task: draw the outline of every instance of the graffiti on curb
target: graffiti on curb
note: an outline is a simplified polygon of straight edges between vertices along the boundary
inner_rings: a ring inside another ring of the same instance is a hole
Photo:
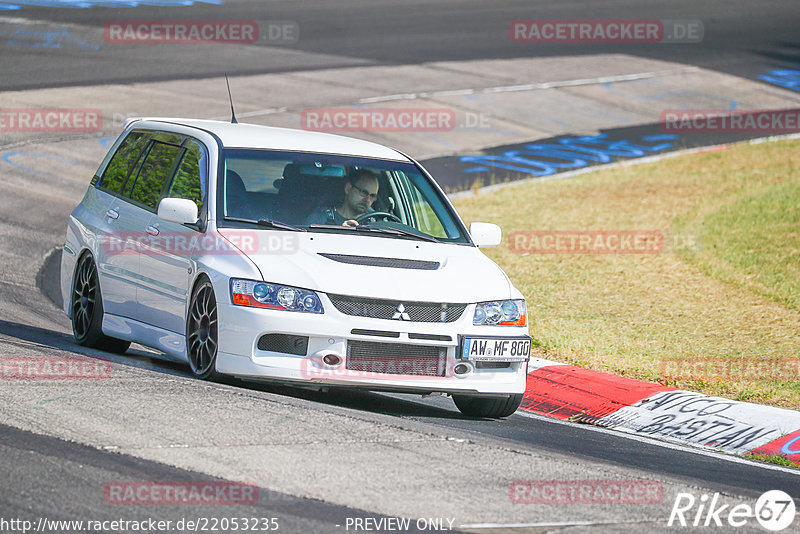
[[[800,426],[800,416],[783,410],[773,416],[766,416],[762,407],[728,399],[707,396],[699,393],[678,390],[659,393],[634,405],[625,407],[614,413],[599,419],[596,423],[601,426],[628,429],[637,433],[721,449],[739,454],[750,451],[780,437],[783,433],[778,429],[785,427],[794,429]]]

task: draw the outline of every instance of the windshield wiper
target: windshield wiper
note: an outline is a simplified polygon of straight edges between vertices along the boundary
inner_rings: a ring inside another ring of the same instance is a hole
[[[282,222],[269,219],[261,219],[257,220],[237,217],[224,217],[225,221],[239,222],[252,224],[264,227],[268,227],[278,229],[294,231],[307,231],[303,228],[298,227]]]
[[[434,237],[397,228],[392,228],[368,225],[369,224],[362,224],[357,226],[333,225],[312,224],[306,228],[313,229],[340,230],[353,231],[364,231],[408,237],[412,237],[421,240],[432,242],[441,243],[440,240]]]
[[[399,235],[411,237],[426,241],[440,243],[440,240],[432,236],[421,234],[398,228],[392,227],[393,228],[369,225],[358,225],[355,230],[360,230],[378,232]]]
[[[309,229],[326,229],[330,230],[331,229],[336,230],[345,229],[343,230],[354,231],[355,227],[345,225],[327,224],[311,224],[306,226]]]

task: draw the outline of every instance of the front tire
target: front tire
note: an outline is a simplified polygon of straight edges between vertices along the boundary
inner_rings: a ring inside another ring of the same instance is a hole
[[[523,398],[523,394],[516,394],[503,398],[488,398],[472,396],[453,395],[453,400],[456,406],[462,414],[472,417],[493,418],[500,418],[510,416],[517,410],[521,403]]]
[[[197,285],[193,291],[187,321],[187,353],[192,373],[196,378],[204,380],[212,380],[218,378],[219,374],[215,372],[218,340],[217,307],[213,287],[210,281],[206,279]]]
[[[80,259],[74,274],[71,301],[71,310],[73,333],[75,339],[78,344],[120,354],[125,352],[130,346],[130,342],[106,336],[102,331],[103,311],[102,297],[95,264],[91,255],[86,254]]]

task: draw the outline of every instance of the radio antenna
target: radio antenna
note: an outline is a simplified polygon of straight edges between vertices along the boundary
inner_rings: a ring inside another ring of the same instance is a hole
[[[225,75],[226,83],[229,96],[230,105],[231,109],[231,123],[234,124],[238,124],[238,122],[235,116],[234,108],[232,98],[229,82],[227,75],[226,73]]]

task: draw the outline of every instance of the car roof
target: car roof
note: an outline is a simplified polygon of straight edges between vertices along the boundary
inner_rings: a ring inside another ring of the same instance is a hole
[[[396,150],[376,143],[348,137],[319,132],[265,126],[242,123],[234,123],[222,121],[194,119],[148,117],[127,119],[126,125],[140,121],[165,123],[190,127],[210,132],[219,138],[225,148],[249,148],[324,153],[392,160],[409,161],[407,157]]]

